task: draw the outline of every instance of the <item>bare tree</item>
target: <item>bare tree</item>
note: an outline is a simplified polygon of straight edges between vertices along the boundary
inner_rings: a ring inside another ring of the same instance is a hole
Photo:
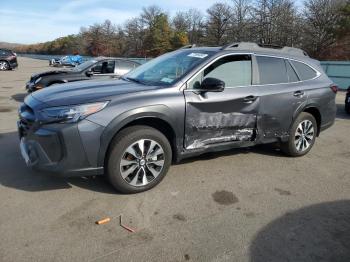
[[[255,41],[265,44],[290,45],[294,46],[297,42],[298,37],[298,33],[295,26],[299,23],[300,19],[293,1],[289,0],[256,0],[253,16],[254,30],[255,37]]]
[[[143,48],[145,37],[144,24],[141,18],[134,18],[132,19],[127,21],[124,26],[124,31],[126,40],[126,44],[128,47],[125,53],[128,56],[133,55],[144,56]]]
[[[144,24],[149,28],[153,26],[156,20],[157,16],[158,16],[163,13],[164,13],[162,9],[159,6],[155,5],[151,5],[151,6],[142,8],[141,19]]]
[[[251,4],[251,0],[232,0],[233,4],[232,13],[233,11],[232,28],[232,33],[233,31],[232,40],[235,41],[247,41],[251,39],[251,8],[252,8]]]
[[[114,46],[114,42],[116,35],[116,26],[113,25],[110,20],[106,20],[102,25],[102,28],[103,40],[105,44],[105,49],[103,53],[104,55],[111,56],[113,51]]]
[[[172,20],[172,25],[175,31],[180,32],[184,32],[188,33],[190,29],[190,23],[188,17],[187,12],[181,11],[179,13],[178,11]]]
[[[232,8],[228,4],[224,3],[216,3],[210,7],[207,11],[208,15],[207,26],[207,40],[209,44],[220,45],[226,43],[229,37],[229,32],[231,21],[232,15],[233,17]]]
[[[330,46],[335,43],[336,39],[337,29],[339,22],[341,18],[341,14],[340,10],[346,4],[346,0],[308,0],[304,3],[305,5],[304,16],[305,17],[304,26],[304,47],[309,50],[310,53],[314,55],[319,55],[326,49]]]

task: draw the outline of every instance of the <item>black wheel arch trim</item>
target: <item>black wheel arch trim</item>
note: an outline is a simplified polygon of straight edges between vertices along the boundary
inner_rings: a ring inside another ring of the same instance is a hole
[[[153,106],[149,106],[136,108],[125,112],[119,115],[112,120],[106,127],[101,136],[100,144],[100,148],[97,162],[99,166],[104,166],[106,154],[107,154],[109,146],[116,134],[126,126],[134,121],[146,118],[154,118],[159,119],[166,122],[172,129],[175,135],[176,151],[180,152],[183,141],[178,138],[183,138],[183,127],[176,125],[176,119],[172,118],[173,113],[171,111],[167,106],[163,105],[155,105]]]
[[[321,118],[319,123],[316,124],[318,124],[317,131],[317,136],[319,136],[321,130],[322,122],[322,116],[320,110],[319,111],[320,106],[318,104],[314,103],[308,103],[306,102],[300,106],[294,113],[293,116],[293,120],[290,126],[290,128],[291,128],[296,118],[303,112],[307,111],[308,109],[315,108],[319,113]],[[315,117],[315,119],[317,123],[317,119]]]

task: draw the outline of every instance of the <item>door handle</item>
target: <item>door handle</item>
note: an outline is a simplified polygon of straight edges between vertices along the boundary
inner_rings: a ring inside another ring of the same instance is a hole
[[[246,103],[250,103],[254,102],[257,98],[256,96],[251,95],[246,97],[242,100]]]
[[[305,93],[304,92],[299,90],[300,91],[295,91],[293,95],[296,97],[302,97]]]

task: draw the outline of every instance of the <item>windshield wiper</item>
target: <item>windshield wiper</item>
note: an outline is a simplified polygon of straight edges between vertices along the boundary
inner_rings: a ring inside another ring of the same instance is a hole
[[[121,78],[125,80],[126,79],[130,81],[145,85],[147,84],[143,81],[135,78],[127,77],[123,77]]]

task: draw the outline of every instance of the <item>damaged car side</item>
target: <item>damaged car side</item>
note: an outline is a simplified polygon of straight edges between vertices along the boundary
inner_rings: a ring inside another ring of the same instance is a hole
[[[318,134],[334,123],[336,110],[335,99],[337,89],[323,71],[318,61],[311,58],[302,50],[288,47],[278,48],[268,48],[252,43],[235,43],[222,47],[188,47],[165,54],[142,65],[120,79],[112,81],[71,83],[38,91],[28,96],[20,109],[19,133],[21,138],[21,152],[27,164],[37,170],[48,171],[68,176],[106,175],[117,190],[126,193],[135,193],[150,189],[159,183],[168,171],[171,162],[206,152],[278,142],[283,152],[290,156],[302,156],[310,151]]]

